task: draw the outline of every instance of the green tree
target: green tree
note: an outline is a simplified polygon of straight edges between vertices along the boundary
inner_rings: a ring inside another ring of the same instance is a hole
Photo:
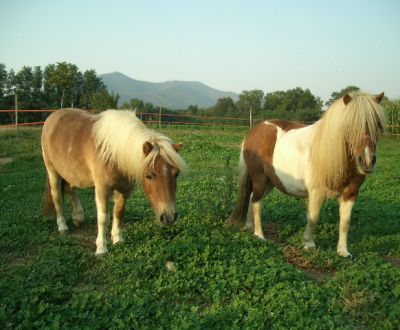
[[[42,71],[40,66],[35,66],[33,70],[31,85],[31,97],[32,95],[31,104],[31,108],[34,109],[41,109],[44,107],[43,90],[43,71]]]
[[[82,95],[79,104],[80,107],[88,109],[92,108],[93,106],[90,101],[92,96],[93,95],[105,89],[106,88],[104,84],[101,79],[97,75],[95,70],[88,70],[83,73],[82,82]]]
[[[61,95],[60,100],[60,107],[63,108],[65,96],[66,92],[72,92],[72,89],[77,78],[78,73],[78,69],[76,65],[65,62],[59,62],[55,65],[48,65],[46,73],[46,80],[47,84],[56,89],[58,95],[62,94]]]
[[[235,108],[236,110],[235,104],[232,98],[228,97],[218,98],[216,105],[212,108],[212,113],[217,116],[234,116],[235,114]]]
[[[330,99],[324,104],[329,107],[334,101],[340,98],[353,91],[357,91],[361,89],[360,88],[356,86],[350,85],[338,92],[338,91],[332,93]]]
[[[263,103],[264,93],[260,90],[255,89],[249,91],[245,90],[240,94],[237,102],[236,103],[236,112],[239,116],[244,117],[248,117],[251,109],[253,117],[261,113]]]
[[[0,63],[0,108],[2,109],[7,108],[7,100],[6,96],[7,94],[6,90],[7,82],[7,73],[6,66],[2,63]]]
[[[119,95],[118,94],[110,93],[105,89],[91,95],[90,100],[90,102],[95,112],[100,112],[104,110],[111,109],[116,109],[118,106]]]
[[[277,118],[294,120],[307,121],[307,122],[316,120],[320,117],[320,113],[322,105],[322,101],[319,97],[315,97],[308,88],[304,90],[299,87],[285,91],[278,91],[265,94],[264,111],[264,118]]]

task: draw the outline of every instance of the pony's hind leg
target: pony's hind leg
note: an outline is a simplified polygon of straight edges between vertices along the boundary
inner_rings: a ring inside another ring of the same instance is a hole
[[[305,231],[303,235],[304,249],[310,250],[315,248],[315,243],[313,239],[313,233],[315,225],[318,220],[321,207],[325,199],[325,195],[323,192],[316,190],[311,190],[309,193],[308,209],[307,214],[307,223]]]
[[[253,186],[253,192],[251,196],[251,201],[252,213],[254,224],[254,235],[258,237],[263,240],[265,240],[262,228],[261,219],[262,198],[272,190],[273,186],[266,177],[262,177],[252,178]],[[248,217],[248,223],[251,217],[251,213]]]
[[[62,179],[56,171],[48,168],[47,169],[51,195],[55,210],[57,222],[58,230],[60,234],[65,234],[69,231],[65,219],[63,215],[63,194],[61,186],[62,184]]]
[[[108,252],[107,246],[106,231],[109,220],[108,206],[108,202],[110,193],[109,189],[107,187],[101,186],[96,185],[95,190],[95,195],[97,211],[97,219],[98,231],[96,241],[96,256],[102,256]]]
[[[79,199],[75,188],[71,187],[70,190],[71,199],[72,203],[72,215],[73,223],[78,227],[83,223],[84,219],[84,211]]]
[[[113,218],[111,234],[111,239],[113,244],[115,244],[119,242],[123,242],[123,239],[121,233],[121,225],[122,217],[124,212],[126,201],[129,196],[131,192],[131,190],[125,193],[121,193],[121,192],[115,190],[114,193],[114,201]]]

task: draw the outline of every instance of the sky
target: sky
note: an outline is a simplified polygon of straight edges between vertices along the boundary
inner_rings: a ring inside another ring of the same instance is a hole
[[[239,93],[245,90],[259,89],[266,93],[300,87],[309,90],[326,102],[332,93],[350,85],[355,85],[370,93],[384,92],[390,98],[400,98],[400,0],[275,0],[184,0],[0,0],[0,63],[6,64],[6,69],[18,71],[24,66],[44,66],[64,61],[77,65],[81,71],[93,69],[99,74],[118,71],[134,79],[153,82],[160,82],[173,80],[198,81],[216,89]]]

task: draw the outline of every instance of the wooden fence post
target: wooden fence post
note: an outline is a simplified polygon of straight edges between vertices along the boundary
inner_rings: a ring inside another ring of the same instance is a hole
[[[18,123],[19,125],[18,120],[18,96],[16,92],[15,97],[15,118],[16,132],[18,132]]]

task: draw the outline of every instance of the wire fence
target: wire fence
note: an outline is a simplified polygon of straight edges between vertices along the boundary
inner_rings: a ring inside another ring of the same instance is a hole
[[[214,126],[219,127],[250,127],[266,119],[248,117],[250,118],[227,117],[191,115],[164,113],[155,113],[137,112],[137,116],[145,123],[161,126],[168,125],[206,126],[210,127]],[[0,122],[5,124],[0,124],[0,128],[15,128],[22,127],[39,126],[43,125],[46,118],[49,114],[57,110],[57,109],[41,110],[0,110]],[[389,125],[385,127],[385,133],[381,134],[389,136],[400,137],[400,125]],[[33,120],[28,117],[24,117],[24,114],[40,114],[40,120]],[[309,122],[302,122],[305,124],[312,124]],[[86,110],[90,112],[94,110]]]

